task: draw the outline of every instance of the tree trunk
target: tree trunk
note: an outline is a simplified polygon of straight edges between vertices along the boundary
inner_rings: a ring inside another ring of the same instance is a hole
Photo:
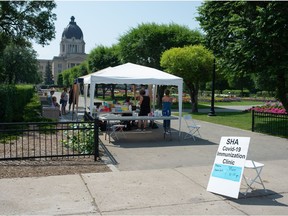
[[[102,95],[103,101],[105,99],[106,89],[106,85],[104,84],[102,84]]]
[[[189,94],[191,99],[191,103],[192,113],[198,113],[198,89],[199,91],[198,87],[193,84],[188,85],[187,86],[189,89]]]
[[[113,84],[111,86],[111,98],[114,99],[115,99],[115,93],[114,95],[115,86],[117,85]]]

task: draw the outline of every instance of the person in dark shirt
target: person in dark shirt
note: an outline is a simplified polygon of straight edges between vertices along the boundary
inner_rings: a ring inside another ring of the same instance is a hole
[[[145,96],[145,90],[141,89],[140,92],[139,104],[140,108],[139,116],[146,116],[151,112],[150,105],[150,98],[149,96]],[[138,131],[145,131],[147,124],[147,120],[141,121],[143,120],[139,120],[138,123]]]

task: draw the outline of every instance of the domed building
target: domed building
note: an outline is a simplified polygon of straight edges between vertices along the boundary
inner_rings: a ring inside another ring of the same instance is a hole
[[[68,56],[81,54],[85,54],[85,43],[83,39],[83,34],[81,28],[76,24],[74,16],[72,16],[69,24],[64,30],[62,34],[62,37],[60,45],[60,52],[59,56]]]
[[[72,15],[71,20],[63,32],[60,44],[60,49],[59,56],[54,56],[51,62],[52,68],[52,72],[54,79],[54,83],[57,84],[58,74],[65,70],[73,67],[80,64],[82,62],[87,58],[87,54],[85,52],[85,45],[83,33],[80,27],[76,24],[74,15],[73,17]],[[49,60],[39,60],[40,66],[40,70],[42,70],[42,73],[45,74],[45,70],[46,66],[47,65]]]

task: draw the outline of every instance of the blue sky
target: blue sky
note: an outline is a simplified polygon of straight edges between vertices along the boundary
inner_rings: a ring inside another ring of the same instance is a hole
[[[117,43],[120,36],[126,33],[132,28],[134,28],[143,23],[150,23],[165,24],[174,23],[186,26],[193,30],[200,29],[199,23],[194,19],[197,15],[197,7],[201,6],[201,1],[56,1],[57,7],[53,12],[57,15],[57,19],[55,23],[56,34],[56,38],[49,43],[51,44],[44,47],[36,44],[33,44],[34,49],[36,50],[40,59],[51,59],[55,56],[59,55],[61,36],[64,29],[69,23],[71,16],[75,16],[75,21],[80,28],[81,28],[84,35],[84,40],[86,44],[85,51],[88,55],[91,50],[99,45],[110,46]]]

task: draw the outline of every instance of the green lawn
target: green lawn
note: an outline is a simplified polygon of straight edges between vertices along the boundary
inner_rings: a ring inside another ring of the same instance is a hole
[[[218,112],[217,111],[216,116],[208,116],[208,113],[193,113],[193,118],[199,120],[228,126],[242,129],[247,130],[252,130],[252,114],[249,112]],[[249,106],[260,105],[264,104],[263,102],[255,101],[242,101],[240,102],[217,102],[214,104],[216,109],[217,107],[218,106]],[[208,103],[200,103],[198,107],[198,109],[210,108],[211,104],[207,102]],[[191,104],[183,104],[183,108],[191,108]],[[184,113],[182,114],[186,114],[188,113]]]
[[[228,126],[242,129],[251,131],[252,127],[252,114],[247,112],[220,112],[216,113],[216,116],[208,116],[208,114],[206,113],[196,113],[192,114],[193,118],[199,120]],[[188,113],[184,113],[182,114],[186,114]]]
[[[252,114],[249,112],[218,112],[217,111],[216,116],[208,116],[208,113],[193,113],[193,118],[199,120],[228,126],[242,129],[251,131],[252,127]],[[250,101],[242,101],[240,102],[217,102],[214,104],[216,109],[217,107],[218,106],[245,106],[262,105],[263,103],[264,102]],[[199,110],[207,108],[210,109],[211,104],[207,102],[208,103],[201,103],[197,106]],[[183,102],[183,109],[191,109],[191,105],[187,103],[185,105]],[[188,113],[184,113],[182,114],[186,114]]]

